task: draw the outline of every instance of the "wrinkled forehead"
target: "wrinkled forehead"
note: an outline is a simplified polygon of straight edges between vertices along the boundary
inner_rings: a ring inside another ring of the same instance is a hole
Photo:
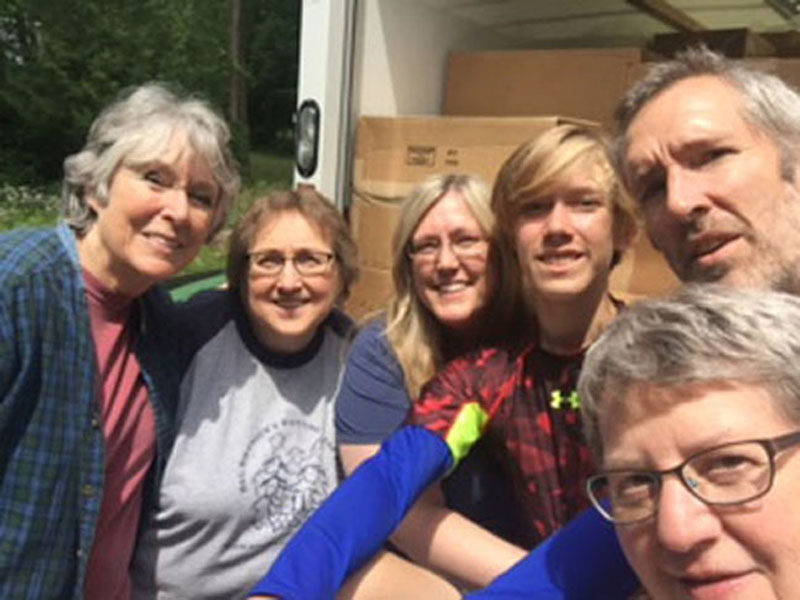
[[[666,154],[706,138],[722,138],[747,131],[748,135],[762,135],[763,131],[750,117],[745,97],[741,91],[730,82],[713,75],[701,75],[682,79],[669,85],[644,102],[632,116],[625,129],[617,139],[615,156],[626,177],[657,153]]]

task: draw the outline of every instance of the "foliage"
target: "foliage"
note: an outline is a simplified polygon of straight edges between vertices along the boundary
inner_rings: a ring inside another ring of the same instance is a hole
[[[152,80],[167,81],[180,88],[201,93],[219,107],[225,105],[230,66],[227,37],[228,17],[226,3],[201,0],[6,0],[0,1],[0,127],[6,140],[14,140],[0,151],[0,172],[7,181],[49,181],[60,178],[62,159],[81,147],[88,125],[99,110],[124,88]]]
[[[230,53],[230,0],[0,0],[0,148],[0,181],[34,187],[60,180],[63,158],[81,148],[88,126],[98,111],[126,87],[153,80],[166,81],[185,90],[199,93],[228,114],[234,68]],[[241,44],[244,63],[234,67],[245,76],[248,112],[246,123],[232,123],[235,151],[246,178],[259,179],[248,163],[250,143],[259,148],[291,149],[291,117],[296,101],[299,0],[238,0],[242,6]]]
[[[57,221],[60,205],[59,196],[51,190],[40,188],[33,188],[26,186],[16,186],[6,183],[0,183],[0,231],[14,228],[31,227],[51,225]]]
[[[284,151],[291,150],[292,137],[285,134],[291,127],[291,117],[297,102],[296,93],[298,73],[297,66],[300,5],[299,0],[252,0],[247,3],[248,21],[251,25],[247,34],[245,58],[248,67],[250,79],[248,103],[251,117],[250,122],[251,141],[255,147],[269,147]]]

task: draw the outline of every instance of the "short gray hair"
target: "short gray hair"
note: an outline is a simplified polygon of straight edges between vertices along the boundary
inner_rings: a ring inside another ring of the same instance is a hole
[[[677,54],[674,59],[654,64],[643,78],[629,89],[618,106],[615,114],[618,134],[614,150],[614,159],[620,173],[625,173],[626,134],[631,123],[644,106],[660,93],[679,81],[697,76],[715,76],[739,91],[742,96],[744,110],[743,118],[773,141],[781,153],[781,174],[785,180],[792,182],[797,161],[797,146],[800,142],[800,94],[776,76],[739,62],[730,60],[704,46],[690,48]]]
[[[728,286],[696,285],[687,287],[668,297],[642,301],[623,310],[587,353],[578,384],[587,440],[598,458],[602,457],[602,441],[599,431],[599,417],[612,397],[624,398],[633,386],[669,387],[695,383],[734,382],[763,386],[772,396],[779,411],[800,424],[800,298],[782,292],[739,289]]]
[[[92,196],[105,205],[107,201],[111,180],[120,164],[142,163],[157,157],[166,150],[176,131],[182,133],[194,153],[207,163],[219,188],[214,219],[209,237],[213,236],[224,224],[228,212],[238,191],[239,177],[230,146],[230,131],[224,120],[204,101],[191,97],[180,97],[162,84],[150,83],[123,92],[118,99],[103,110],[90,127],[86,142],[82,150],[64,160],[64,179],[62,189],[62,213],[65,221],[81,236],[93,226],[96,216],[87,202],[87,196]]]

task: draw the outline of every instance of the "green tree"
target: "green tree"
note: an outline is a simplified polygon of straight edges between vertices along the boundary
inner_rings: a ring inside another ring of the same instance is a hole
[[[249,138],[259,148],[274,148],[289,127],[296,100],[299,0],[0,0],[0,161],[0,181],[33,184],[60,180],[63,159],[82,145],[87,128],[99,109],[126,87],[153,80],[167,81],[189,91],[201,93],[230,117],[239,161],[246,167]],[[237,29],[231,16],[235,8],[240,14]]]
[[[198,91],[220,107],[225,107],[230,60],[228,55],[226,9],[224,3],[204,0],[2,0],[0,7],[0,41],[2,48],[0,67],[0,127],[5,141],[0,152],[0,174],[5,180],[31,182],[47,181],[60,178],[62,158],[80,147],[87,128],[97,111],[123,88],[151,80],[167,81],[187,90]]]
[[[248,97],[251,142],[255,147],[285,149],[286,140],[278,135],[290,127],[292,114],[296,105],[296,93],[298,73],[298,52],[300,0],[245,0],[248,5],[245,9],[250,25],[246,34],[245,60],[248,68],[250,83]]]

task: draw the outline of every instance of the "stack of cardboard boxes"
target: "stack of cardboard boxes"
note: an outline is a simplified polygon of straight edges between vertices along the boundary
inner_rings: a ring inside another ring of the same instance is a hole
[[[383,307],[391,292],[391,240],[401,200],[415,184],[431,174],[445,172],[466,172],[481,175],[490,185],[503,161],[518,144],[562,121],[593,120],[613,132],[613,112],[624,91],[645,73],[648,55],[639,48],[544,50],[453,53],[449,60],[442,117],[362,118],[358,126],[353,181],[354,194],[350,210],[351,225],[361,251],[362,275],[347,306],[357,318]],[[676,287],[677,281],[661,256],[652,247],[643,233],[612,275],[612,289],[622,295],[653,295]],[[800,58],[744,58],[800,87]],[[741,49],[742,56],[763,56],[764,45],[745,30],[728,34],[722,41]],[[660,42],[667,47],[680,47],[672,39]]]

